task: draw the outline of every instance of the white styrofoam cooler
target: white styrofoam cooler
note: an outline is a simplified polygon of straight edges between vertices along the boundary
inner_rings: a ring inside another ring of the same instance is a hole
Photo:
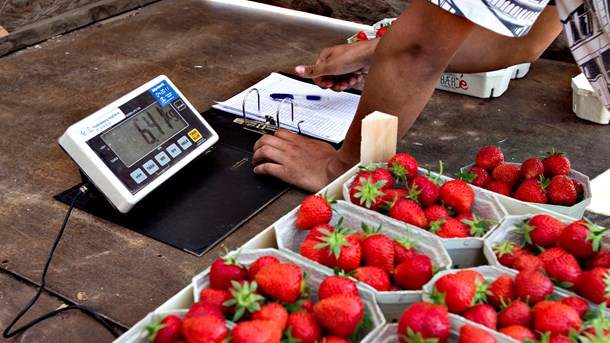
[[[597,123],[602,124],[610,124],[610,113],[606,107],[601,102],[585,75],[581,73],[572,79],[571,83],[573,98],[573,111],[577,117]]]

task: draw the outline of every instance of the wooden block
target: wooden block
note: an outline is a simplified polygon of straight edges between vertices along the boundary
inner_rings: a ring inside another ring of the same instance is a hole
[[[9,32],[1,26],[0,27],[0,37],[8,36],[9,34]]]
[[[361,135],[361,165],[367,165],[372,162],[386,162],[396,153],[397,141],[397,137],[398,117],[376,111],[367,116],[362,120]]]

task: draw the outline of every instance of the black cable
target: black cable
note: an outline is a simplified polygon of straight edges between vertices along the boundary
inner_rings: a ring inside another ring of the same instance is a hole
[[[70,310],[79,310],[92,317],[103,324],[111,333],[115,338],[120,336],[105,319],[95,312],[85,307],[77,305],[72,305],[49,312],[33,320],[12,332],[9,332],[16,323],[35,303],[45,289],[45,278],[56,247],[57,247],[62,236],[73,208],[75,207],[76,201],[79,195],[85,194],[87,190],[86,186],[82,186],[75,195],[71,203],[60,230],[56,238],[45,264],[41,279],[41,284],[37,293],[30,302],[12,321],[3,332],[3,337],[8,338],[12,337],[26,330],[40,322],[62,312]]]

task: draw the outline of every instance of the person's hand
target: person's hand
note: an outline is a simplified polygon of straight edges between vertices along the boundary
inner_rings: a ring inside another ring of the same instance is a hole
[[[343,163],[339,162],[337,150],[327,143],[322,141],[311,139],[280,128],[274,135],[264,135],[255,143],[253,159],[254,173],[259,174],[271,175],[302,189],[312,192],[318,191],[353,166],[352,162]]]
[[[302,65],[295,67],[295,73],[301,77],[310,78],[320,87],[324,89],[331,89],[335,91],[341,91],[350,88],[359,83],[364,79],[364,75],[368,70],[374,50],[379,39],[373,39],[371,40],[334,46],[325,49],[321,51],[315,64],[306,66]]]

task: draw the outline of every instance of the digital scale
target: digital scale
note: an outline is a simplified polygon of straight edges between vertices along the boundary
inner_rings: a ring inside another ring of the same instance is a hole
[[[76,163],[85,175],[120,213],[127,213],[141,200],[196,158],[205,153],[219,140],[219,136],[166,76],[161,75],[69,127],[59,139],[59,144]]]

